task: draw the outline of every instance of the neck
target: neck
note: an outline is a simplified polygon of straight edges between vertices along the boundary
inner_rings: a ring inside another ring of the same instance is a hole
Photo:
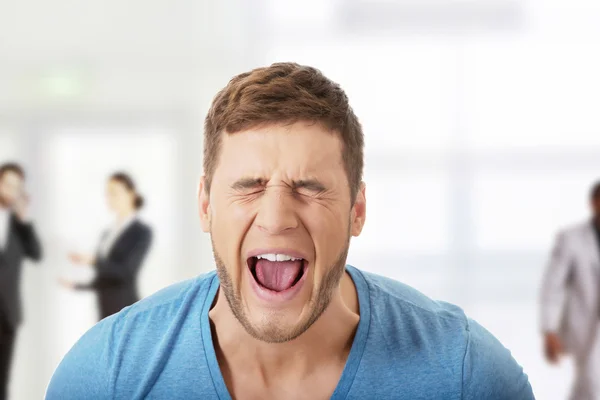
[[[132,210],[123,210],[125,211],[121,211],[117,212],[117,221],[119,222],[123,222],[129,218],[134,214],[134,211]]]
[[[249,335],[234,316],[223,294],[219,291],[215,305],[209,314],[213,327],[214,347],[223,370],[235,370],[241,365],[244,369],[251,368],[261,374],[266,384],[273,378],[284,377],[300,378],[315,372],[316,369],[334,363],[344,365],[349,354],[360,317],[356,289],[349,275],[345,273],[329,305],[318,320],[305,332],[297,338],[286,343],[274,344],[262,342]]]

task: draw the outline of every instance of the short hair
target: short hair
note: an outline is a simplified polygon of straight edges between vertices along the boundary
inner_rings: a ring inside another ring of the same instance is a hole
[[[25,178],[25,172],[22,166],[19,164],[15,162],[8,162],[1,165],[0,166],[0,178],[2,178],[6,173],[11,172],[17,174],[20,178],[24,180]]]
[[[204,156],[203,163],[206,189],[209,193],[214,172],[218,162],[222,134],[232,134],[263,125],[304,121],[319,123],[326,128],[340,135],[342,143],[342,157],[350,188],[352,204],[354,202],[362,181],[363,165],[364,137],[361,125],[349,104],[348,97],[338,84],[330,80],[315,68],[294,63],[275,63],[270,66],[256,69],[236,76],[216,95],[206,117],[204,127]]]
[[[596,200],[600,199],[600,180],[593,185],[590,191],[590,199],[592,200]]]

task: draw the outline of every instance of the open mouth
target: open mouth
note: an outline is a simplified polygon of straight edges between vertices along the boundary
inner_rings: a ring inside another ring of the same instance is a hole
[[[259,286],[267,290],[275,292],[283,292],[288,290],[297,285],[305,274],[308,266],[308,262],[301,258],[297,258],[282,254],[264,254],[248,258],[247,263],[253,277]]]

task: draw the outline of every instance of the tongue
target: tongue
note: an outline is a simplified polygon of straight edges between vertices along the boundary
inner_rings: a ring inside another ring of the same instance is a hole
[[[302,260],[292,261],[278,261],[274,262],[263,259],[258,259],[256,265],[256,276],[259,283],[263,286],[274,291],[283,291],[292,287],[302,268]]]

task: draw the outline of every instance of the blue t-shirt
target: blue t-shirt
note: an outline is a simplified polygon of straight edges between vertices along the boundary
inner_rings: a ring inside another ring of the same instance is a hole
[[[534,398],[527,377],[506,348],[479,324],[466,318],[462,310],[450,304],[434,301],[404,284],[348,266],[347,270],[355,283],[358,295],[360,319],[348,360],[331,399],[491,399],[522,400]],[[211,335],[209,311],[219,287],[217,276],[214,271],[194,279],[173,285],[100,322],[92,328],[75,344],[56,370],[48,388],[46,398],[50,400],[117,399],[131,400],[138,399],[231,399],[218,365]]]

